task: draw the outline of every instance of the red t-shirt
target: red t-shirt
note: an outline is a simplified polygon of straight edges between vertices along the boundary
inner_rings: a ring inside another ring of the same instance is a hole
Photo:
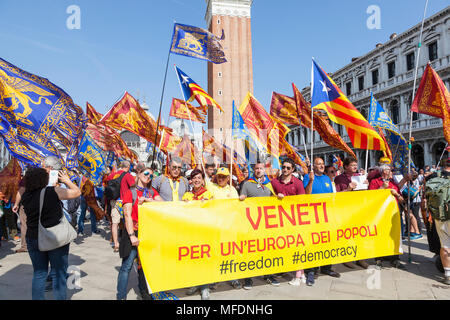
[[[129,191],[131,186],[135,185],[136,182],[135,177],[133,177],[128,171],[123,178],[121,182],[120,191],[120,199],[124,200],[123,199],[126,192]],[[112,173],[107,177],[108,181],[113,180],[119,178],[122,173],[126,171],[122,170],[121,170]]]
[[[132,209],[132,213],[131,215],[135,229],[136,230],[137,230],[138,222],[138,207],[139,199],[143,196],[144,192],[136,189],[137,197],[137,198],[133,205]],[[122,205],[126,204],[127,203],[132,203],[132,194],[131,189],[128,189],[125,193],[123,198],[122,199]],[[159,195],[159,194],[156,189],[152,188],[154,193],[152,198],[155,199],[155,197]],[[148,196],[149,198],[150,196],[150,192]]]
[[[292,176],[290,182],[286,184],[282,182],[281,181],[281,177],[278,177],[272,180],[271,183],[276,195],[280,193],[284,195],[284,196],[297,195],[305,194],[305,192],[303,184],[299,179],[294,176]]]

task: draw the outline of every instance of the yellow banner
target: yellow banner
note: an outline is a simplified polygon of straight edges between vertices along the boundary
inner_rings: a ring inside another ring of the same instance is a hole
[[[280,200],[274,197],[248,198],[244,201],[234,200],[212,200],[208,201],[147,203],[139,207],[139,255],[150,289],[155,292],[230,280],[298,270],[313,267],[397,254],[401,254],[400,219],[398,207],[395,199],[388,190],[346,192],[331,194],[290,196]]]

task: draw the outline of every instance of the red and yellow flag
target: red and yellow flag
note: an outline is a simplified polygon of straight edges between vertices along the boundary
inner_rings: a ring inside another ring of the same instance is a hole
[[[428,64],[423,75],[414,100],[412,104],[411,111],[424,114],[443,119],[444,136],[447,142],[450,144],[450,94],[442,80],[428,62]]]
[[[202,123],[206,123],[205,117],[202,113],[203,108],[199,108],[195,107],[181,99],[173,98],[170,112],[170,116],[176,117],[176,118],[189,120]]]
[[[275,92],[273,92],[272,97],[270,109],[270,114],[273,118],[277,119],[286,124],[293,125],[300,125],[300,118],[295,99]]]
[[[178,157],[186,164],[190,164],[191,168],[193,168],[197,167],[197,160],[196,158],[199,153],[197,149],[193,143],[191,141],[188,135],[184,135],[180,143],[176,146],[172,152],[171,152],[173,156]]]
[[[163,129],[160,136],[160,150],[166,154],[167,155],[170,153],[174,152],[174,151],[178,145],[182,142],[182,138],[173,134],[167,130]]]
[[[21,173],[22,171],[18,161],[16,158],[12,158],[9,162],[7,166],[0,172],[0,193],[3,193],[5,200],[10,200],[15,203],[15,197],[17,193],[20,180],[21,180]]]
[[[386,147],[382,139],[376,131],[353,105],[334,82],[317,63],[313,60],[312,98],[311,105],[313,109],[321,109],[326,111],[330,120],[341,125],[345,126],[349,137],[352,143],[354,148],[373,150],[379,150],[384,151]]]
[[[219,157],[219,161],[222,163],[229,163],[229,159],[231,158],[231,150],[226,149],[223,144],[219,142],[217,142],[215,138],[202,129],[203,151],[204,152],[211,154],[213,156]]]
[[[294,94],[294,99],[296,103],[297,107],[299,111],[300,117],[299,117],[301,125],[307,128],[311,128],[311,111],[310,106],[311,104],[306,101],[294,83],[292,83],[293,90]]]
[[[88,123],[96,124],[100,121],[103,116],[102,114],[96,111],[92,105],[88,102],[86,102],[86,112]]]
[[[137,155],[129,149],[125,142],[119,134],[113,129],[103,125],[95,125],[91,123],[87,123],[86,131],[94,140],[98,145],[102,149],[106,151],[112,151],[119,157],[129,159],[133,161],[137,161],[138,159]]]
[[[151,118],[139,104],[138,101],[127,92],[125,92],[124,96],[117,102],[105,116],[101,119],[100,123],[111,127],[120,130],[124,129],[136,134],[136,135],[140,136],[149,141],[158,145],[155,140],[156,138],[156,130],[157,126],[156,121]]]

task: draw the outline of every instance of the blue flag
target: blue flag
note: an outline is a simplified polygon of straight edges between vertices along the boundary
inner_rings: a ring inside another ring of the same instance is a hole
[[[368,121],[371,126],[376,127],[382,128],[393,132],[401,136],[401,133],[398,127],[394,124],[389,116],[385,111],[381,105],[376,101],[372,92],[371,94],[371,98],[369,112]]]
[[[30,147],[43,155],[59,155],[58,151],[54,144],[56,142],[65,147],[67,151],[66,165],[68,169],[76,168],[77,164],[76,158],[79,141],[87,120],[83,110],[72,101],[71,97],[61,89],[46,79],[29,73],[0,58],[0,113],[15,131],[19,142]]]
[[[94,185],[98,185],[102,183],[103,174],[106,168],[106,162],[107,156],[105,153],[94,141],[86,132],[82,138],[79,147],[78,161],[79,165],[78,170],[83,173],[85,177],[92,181]]]
[[[220,38],[204,29],[192,26],[175,23],[172,39],[172,43],[170,52],[173,53],[208,61],[217,64],[223,63],[227,61],[220,42],[225,37]]]

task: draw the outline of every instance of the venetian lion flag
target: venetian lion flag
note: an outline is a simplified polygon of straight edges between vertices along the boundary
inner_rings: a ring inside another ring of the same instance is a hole
[[[178,157],[185,163],[190,165],[192,169],[197,166],[197,160],[196,158],[199,153],[197,149],[190,139],[188,135],[184,135],[180,143],[176,146],[172,152],[171,152],[173,156]]]
[[[159,149],[166,154],[172,153],[181,142],[182,138],[175,135],[168,131],[164,129],[163,129],[161,133],[160,143],[160,147]]]
[[[312,89],[311,87],[312,96],[311,107],[314,109],[321,109],[327,112],[329,118],[334,122],[344,126],[352,143],[354,148],[373,150],[379,150],[384,151],[386,147],[383,140],[380,136],[348,99],[334,82],[318,64],[313,59],[312,76]]]
[[[65,147],[67,152],[66,163],[69,170],[77,166],[76,158],[78,143],[86,123],[86,118],[82,109],[76,105],[68,94],[47,79],[27,72],[0,58],[0,108],[1,122],[5,123],[4,130],[13,131],[17,140],[10,140],[11,134],[5,140],[6,144],[19,142],[23,146],[13,145],[7,146],[10,150],[14,149],[24,158],[31,162],[36,152],[43,156],[53,155],[61,158],[56,143]]]
[[[100,124],[106,125],[119,130],[127,130],[155,144],[157,126],[156,121],[151,118],[139,104],[138,101],[127,92],[123,96],[108,112],[100,121]]]
[[[286,124],[293,125],[300,125],[300,113],[297,106],[295,99],[275,92],[273,92],[272,97],[270,109],[270,115],[275,118],[279,119],[281,121]]]
[[[181,70],[177,67],[175,67],[185,100],[189,103],[195,99],[203,108],[211,106],[219,109],[224,112],[221,106],[203,89],[192,79],[188,76]]]
[[[129,149],[125,142],[119,134],[114,130],[106,126],[100,125],[95,125],[89,122],[87,125],[86,131],[99,146],[102,149],[106,151],[111,151],[115,153],[117,157],[129,159],[133,161],[137,161],[138,159],[136,154]]]
[[[184,119],[196,122],[206,123],[205,118],[203,114],[203,109],[195,107],[183,100],[179,99],[173,98],[171,107],[170,112],[170,116],[172,116],[180,119]]]
[[[106,153],[102,150],[86,132],[82,138],[79,148],[79,152],[78,159],[79,165],[78,169],[83,175],[94,183],[94,185],[98,185],[102,183],[103,174],[106,168],[106,161],[107,157]]]
[[[89,123],[96,124],[100,121],[103,116],[102,114],[96,111],[92,105],[88,102],[86,102],[86,111],[87,119]]]
[[[198,27],[175,23],[170,52],[177,54],[208,61],[216,64],[220,64],[226,62],[225,56],[220,40],[224,40],[224,35],[222,30],[222,37],[220,38],[216,36],[207,30]]]
[[[411,111],[424,114],[443,119],[444,136],[447,142],[450,144],[450,94],[442,80],[429,63],[428,63],[423,75],[414,100],[411,107]]]

